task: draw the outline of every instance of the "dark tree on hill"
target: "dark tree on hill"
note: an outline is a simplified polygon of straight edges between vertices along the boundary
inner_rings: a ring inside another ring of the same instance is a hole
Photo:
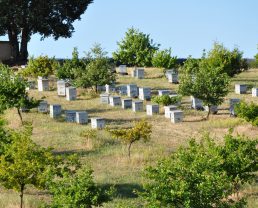
[[[73,22],[76,20],[80,20],[81,16],[86,10],[89,4],[93,2],[93,0],[23,0],[19,0],[15,1],[11,0],[0,0],[0,35],[8,35],[9,41],[10,41],[14,51],[14,59],[23,61],[27,59],[28,55],[28,51],[27,46],[30,39],[32,35],[37,33],[41,35],[42,39],[52,36],[56,40],[61,37],[67,38],[71,37],[74,31]]]

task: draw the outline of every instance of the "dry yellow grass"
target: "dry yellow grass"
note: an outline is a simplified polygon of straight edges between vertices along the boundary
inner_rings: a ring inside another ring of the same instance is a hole
[[[67,101],[62,97],[58,97],[56,91],[44,92],[39,92],[35,90],[30,91],[30,95],[38,99],[44,98],[49,104],[60,103],[64,110],[85,110],[89,113],[89,117],[99,116],[105,118],[109,127],[123,127],[131,125],[134,120],[145,118],[153,125],[151,142],[145,143],[135,143],[132,147],[132,159],[128,160],[125,146],[118,141],[114,141],[104,130],[98,132],[97,142],[93,140],[88,141],[80,136],[81,132],[90,128],[90,124],[86,125],[79,125],[71,123],[67,123],[61,120],[57,121],[50,118],[48,114],[40,114],[33,110],[29,113],[23,115],[25,120],[33,122],[33,140],[37,143],[46,147],[50,146],[61,152],[72,152],[80,154],[83,162],[91,165],[94,170],[95,179],[100,184],[105,185],[109,184],[118,186],[118,196],[104,207],[140,207],[140,201],[132,193],[133,189],[140,189],[143,182],[142,172],[145,166],[154,163],[159,159],[174,151],[181,145],[186,145],[190,137],[199,138],[205,132],[209,132],[212,136],[216,136],[219,143],[225,133],[227,133],[229,128],[234,128],[234,134],[244,134],[252,138],[258,137],[258,128],[254,127],[238,118],[230,118],[227,110],[223,110],[219,111],[218,115],[211,115],[210,120],[206,121],[200,120],[205,116],[205,112],[199,112],[192,110],[185,110],[185,117],[183,123],[173,124],[161,114],[153,117],[147,117],[145,112],[135,113],[130,110],[124,110],[119,107],[112,107],[108,105],[100,104],[99,98],[90,99],[86,91],[80,89],[78,100],[74,101]],[[165,78],[161,77],[162,73],[160,69],[151,68],[146,70],[146,75],[147,79],[140,80],[127,76],[118,76],[118,84],[136,83],[139,86],[148,86],[155,90],[160,89],[170,89],[175,90],[179,87],[173,84],[169,84]],[[233,79],[233,83],[241,82],[249,84],[258,82],[258,69],[253,69],[239,75]],[[250,94],[244,95],[236,95],[232,84],[232,90],[221,107],[223,109],[228,107],[227,98],[237,97],[258,103],[258,98],[253,98]],[[18,116],[14,110],[9,110],[5,116],[9,122],[10,126],[15,127],[19,126]],[[187,97],[183,99],[185,108],[190,107],[189,98]],[[4,203],[0,203],[0,208],[9,206],[10,200],[5,200]],[[0,201],[1,201],[7,192],[1,191]],[[28,201],[27,207],[32,207],[37,206]],[[14,200],[17,195],[11,194]]]

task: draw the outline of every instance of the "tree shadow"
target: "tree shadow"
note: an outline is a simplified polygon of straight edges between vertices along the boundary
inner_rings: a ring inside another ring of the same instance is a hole
[[[115,189],[115,197],[120,198],[125,198],[130,199],[137,198],[138,196],[137,192],[142,192],[144,190],[142,186],[138,184],[134,183],[120,183],[118,184],[104,184],[99,186],[104,189],[108,189],[114,187]]]

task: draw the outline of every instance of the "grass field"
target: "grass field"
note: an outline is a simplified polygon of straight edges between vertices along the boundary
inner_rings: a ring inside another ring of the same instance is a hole
[[[258,98],[251,97],[250,90],[248,94],[244,95],[236,95],[234,92],[234,83],[245,83],[251,86],[258,85],[258,69],[250,69],[249,71],[241,73],[232,80],[231,90],[224,103],[220,106],[218,115],[211,115],[209,121],[204,121],[201,119],[205,116],[205,112],[194,111],[190,109],[190,97],[184,97],[182,102],[185,116],[184,122],[177,124],[172,124],[169,119],[165,119],[162,108],[159,116],[147,117],[145,112],[135,113],[130,110],[124,110],[119,107],[113,107],[104,104],[100,104],[99,98],[90,98],[89,94],[84,90],[78,90],[78,100],[74,101],[67,101],[62,97],[58,97],[56,90],[45,92],[39,92],[36,90],[31,90],[30,95],[38,99],[42,99],[47,100],[49,104],[61,104],[64,110],[86,110],[90,117],[100,116],[106,119],[107,125],[112,128],[130,126],[134,120],[145,118],[153,125],[151,142],[145,143],[141,142],[133,144],[131,156],[131,160],[128,159],[125,145],[111,138],[109,134],[102,130],[99,131],[96,139],[88,140],[80,136],[81,132],[91,128],[90,124],[86,125],[79,125],[71,123],[66,123],[63,118],[57,121],[52,119],[46,114],[40,114],[34,109],[28,113],[23,113],[24,120],[33,122],[33,139],[36,143],[46,147],[53,147],[57,152],[64,153],[78,153],[81,157],[82,162],[90,165],[93,169],[96,182],[102,186],[115,186],[117,193],[113,201],[108,203],[103,207],[142,207],[142,201],[134,194],[134,190],[142,190],[142,185],[145,181],[142,172],[146,166],[153,164],[160,158],[164,157],[175,150],[181,145],[186,145],[188,140],[193,137],[198,138],[204,133],[207,132],[216,137],[218,142],[221,142],[223,135],[227,133],[229,128],[234,128],[234,134],[244,134],[253,139],[258,137],[258,128],[254,127],[240,119],[230,117],[227,109],[229,105],[228,98],[239,98],[258,103]],[[169,84],[163,76],[162,70],[151,68],[146,70],[146,79],[138,80],[129,76],[118,76],[118,84],[136,83],[139,86],[146,86],[150,87],[155,91],[159,89],[170,89],[176,91],[179,85]],[[28,188],[25,197],[25,204],[27,208],[38,207],[44,201],[50,200],[47,193]],[[0,208],[13,207],[18,207],[19,197],[17,193],[0,189]],[[245,187],[244,191],[250,195],[248,201],[250,207],[258,207],[258,184],[253,184]],[[8,110],[5,115],[10,126],[15,128],[20,125],[18,117],[15,110]]]

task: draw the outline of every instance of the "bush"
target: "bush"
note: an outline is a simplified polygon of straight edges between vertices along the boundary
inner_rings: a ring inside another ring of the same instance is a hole
[[[177,57],[172,57],[171,54],[171,48],[167,49],[158,51],[155,52],[153,57],[152,60],[152,65],[155,67],[167,69],[175,68],[177,66],[176,61],[177,61]]]
[[[28,77],[29,76],[36,77],[40,76],[43,77],[47,77],[55,72],[56,69],[58,68],[59,64],[55,59],[56,58],[50,58],[47,56],[40,56],[37,58],[30,57],[27,68],[22,72],[23,75]]]
[[[180,148],[170,156],[160,161],[153,167],[148,167],[144,173],[149,182],[145,186],[145,191],[142,195],[150,207],[177,207],[194,208],[235,207],[245,207],[245,197],[240,197],[232,198],[232,195],[239,193],[239,187],[244,184],[252,182],[255,178],[254,172],[258,170],[257,161],[258,150],[256,149],[257,141],[252,141],[246,138],[240,136],[234,137],[230,134],[224,137],[225,143],[224,147],[216,144],[214,139],[207,135],[198,143],[193,139],[189,142],[189,146]]]
[[[258,105],[257,105],[252,102],[251,104],[247,104],[247,103],[242,101],[234,107],[234,111],[235,110],[237,116],[244,119],[249,122],[254,126],[258,126]]]
[[[163,96],[158,96],[152,97],[151,101],[158,104],[166,106],[174,104],[178,104],[176,103],[181,102],[182,98],[183,97],[179,95],[174,97],[170,97],[169,95],[161,95]]]

